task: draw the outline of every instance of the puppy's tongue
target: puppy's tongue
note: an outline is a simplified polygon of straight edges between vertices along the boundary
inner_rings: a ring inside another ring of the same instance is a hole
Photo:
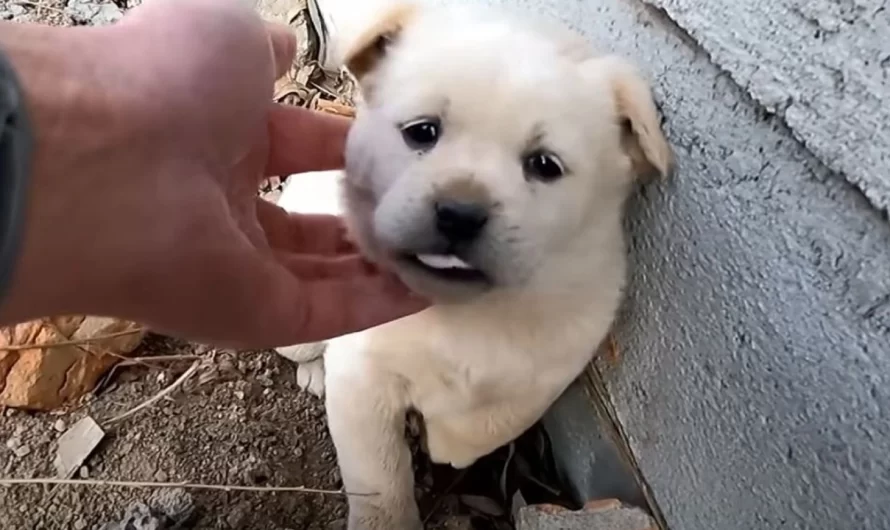
[[[437,269],[447,269],[451,268],[456,269],[472,269],[473,267],[455,256],[451,255],[419,254],[415,256],[420,262],[429,267]]]

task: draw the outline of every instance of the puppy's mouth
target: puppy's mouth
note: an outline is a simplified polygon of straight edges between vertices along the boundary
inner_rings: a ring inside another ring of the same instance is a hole
[[[490,280],[484,272],[463,260],[452,254],[433,254],[421,253],[419,254],[408,254],[403,256],[402,260],[411,266],[443,280],[467,282],[486,282]]]

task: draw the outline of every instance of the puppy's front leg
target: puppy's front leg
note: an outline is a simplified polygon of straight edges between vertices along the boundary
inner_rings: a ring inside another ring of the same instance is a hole
[[[394,377],[375,373],[360,363],[341,358],[331,364],[326,375],[326,404],[329,427],[336,450],[344,487],[348,493],[372,494],[368,496],[349,495],[348,530],[422,530],[422,524],[414,496],[413,479],[410,451],[404,436],[406,408],[401,404],[397,383]]]
[[[541,416],[546,408],[536,401],[517,398],[512,401],[507,401],[485,406],[466,412],[427,418],[426,424],[427,450],[433,463],[449,464],[458,469],[468,467],[480,458],[517,438]]]

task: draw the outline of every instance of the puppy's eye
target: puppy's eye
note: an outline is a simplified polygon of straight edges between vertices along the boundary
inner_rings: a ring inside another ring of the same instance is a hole
[[[428,150],[435,146],[440,136],[441,128],[440,120],[433,118],[425,118],[406,123],[401,129],[403,138],[406,144],[413,149],[423,151]]]
[[[523,169],[527,177],[546,182],[554,181],[562,177],[565,173],[565,169],[559,158],[554,154],[543,151],[536,151],[526,157],[523,163]]]

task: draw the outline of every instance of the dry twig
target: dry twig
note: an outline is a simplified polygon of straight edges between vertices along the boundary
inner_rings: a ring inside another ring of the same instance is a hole
[[[136,365],[145,365],[152,366],[152,363],[188,361],[193,361],[202,359],[201,355],[179,354],[177,355],[163,355],[140,357],[126,358],[114,366],[117,367],[122,367]]]
[[[341,491],[310,488],[299,486],[284,487],[227,485],[219,484],[207,484],[183,482],[150,482],[128,481],[116,481],[89,479],[67,479],[49,478],[15,479],[0,478],[0,486],[10,487],[16,485],[56,485],[79,486],[97,486],[135,488],[176,488],[233,491],[271,492],[285,492],[315,494],[343,496],[371,496],[377,494],[367,494],[353,493]]]
[[[0,351],[19,351],[33,349],[42,349],[67,346],[74,346],[92,343],[104,340],[140,333],[144,329],[140,328],[122,331],[80,339],[73,339],[64,341],[60,341],[52,343],[36,343],[16,345],[8,345],[0,347]]]
[[[66,17],[70,15],[63,10],[47,5],[42,2],[38,2],[30,0],[15,0],[11,3],[24,6],[28,6],[33,7],[37,9],[39,14],[39,10],[45,10],[66,16]]]
[[[151,398],[130,410],[112,418],[104,422],[105,425],[110,425],[129,417],[144,409],[149,407],[158,401],[169,395],[183,384],[189,378],[196,372],[201,362],[196,360],[179,378]]]

